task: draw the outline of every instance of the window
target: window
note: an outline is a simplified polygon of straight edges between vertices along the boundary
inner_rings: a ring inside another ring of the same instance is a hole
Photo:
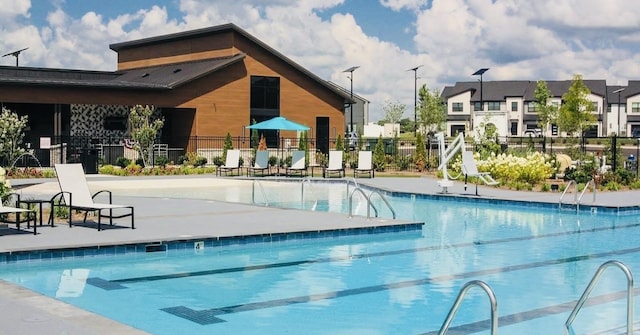
[[[632,105],[632,113],[640,113],[640,102],[633,102]]]
[[[551,127],[552,136],[558,136],[558,126],[554,124],[552,124]]]
[[[512,102],[511,103],[511,111],[513,112],[517,112],[518,110],[518,102],[514,101]]]
[[[512,121],[511,124],[511,135],[513,136],[517,135],[518,127],[518,122],[516,121]]]
[[[474,111],[481,111],[483,110],[482,105],[482,103],[480,102],[475,102],[473,103],[474,109]]]
[[[128,119],[127,117],[123,116],[107,116],[104,120],[104,129],[107,130],[112,130],[125,131],[127,127]]]
[[[459,102],[455,102],[453,103],[452,104],[452,111],[455,112],[463,112],[463,103]]]
[[[464,133],[465,129],[465,126],[463,125],[451,125],[450,129],[451,131],[451,136],[457,136],[458,133]]]
[[[598,102],[592,102],[593,106],[593,112],[597,112],[599,111],[599,107]]]
[[[489,101],[491,102],[488,102],[488,110],[491,111],[499,111],[500,109],[500,102],[493,101]]]
[[[536,113],[537,111],[536,107],[536,103],[534,102],[529,102],[527,105],[527,112],[530,113]]]
[[[612,111],[612,105],[613,104],[609,103],[607,105],[607,113],[611,113]]]
[[[251,109],[279,109],[279,91],[280,87],[279,78],[275,77],[271,77],[251,76]]]

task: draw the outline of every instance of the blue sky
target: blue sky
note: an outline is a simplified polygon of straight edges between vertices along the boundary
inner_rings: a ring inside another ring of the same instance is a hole
[[[385,102],[398,102],[407,105],[404,117],[412,117],[414,86],[413,66],[423,65],[418,71],[418,85],[439,90],[458,81],[476,80],[471,74],[480,67],[490,68],[483,80],[567,80],[580,73],[585,79],[604,79],[611,85],[625,85],[628,80],[640,80],[640,2],[619,0],[262,0],[0,0],[0,54],[28,47],[20,57],[20,66],[64,68],[112,71],[116,66],[116,56],[108,44],[228,23],[234,23],[322,78],[349,88],[349,78],[341,71],[352,66],[360,66],[354,75],[354,92],[369,100],[372,121],[382,118]],[[0,58],[0,66],[15,65],[14,56]]]

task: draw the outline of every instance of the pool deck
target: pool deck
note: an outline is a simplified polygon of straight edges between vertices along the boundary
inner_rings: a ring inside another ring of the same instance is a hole
[[[7,229],[0,229],[0,252],[18,252],[22,251],[96,246],[229,237],[329,230],[339,230],[382,226],[403,225],[412,222],[382,218],[349,217],[344,214],[290,210],[206,200],[130,197],[119,196],[115,190],[113,203],[133,205],[135,209],[135,230],[129,229],[129,218],[116,220],[116,225],[99,232],[92,226],[75,226],[71,228],[64,224],[38,227],[38,234],[17,233],[13,224]],[[147,334],[130,327],[74,307],[67,304],[0,280],[0,333],[7,334]],[[376,187],[388,191],[435,195],[456,198],[472,198],[546,203],[557,204],[561,196],[560,192],[542,192],[512,191],[483,186],[478,187],[478,196],[475,195],[475,185],[469,185],[466,191],[462,182],[455,182],[445,195],[435,179],[423,177],[419,178],[387,178],[357,179],[358,184]],[[184,181],[196,182],[203,181],[211,182],[212,176],[132,177],[97,176],[88,176],[89,184],[101,189],[111,182],[125,180],[128,186],[134,189],[139,181],[153,178],[161,185]],[[58,191],[56,179],[12,180],[13,185],[20,189],[23,197],[47,199]],[[640,207],[640,191],[598,192],[594,205],[613,208]],[[584,203],[591,203],[591,195],[586,193]],[[229,178],[218,178],[219,183]],[[571,196],[567,196],[567,202],[572,202]]]

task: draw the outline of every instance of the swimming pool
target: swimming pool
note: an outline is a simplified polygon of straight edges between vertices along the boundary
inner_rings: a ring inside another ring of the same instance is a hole
[[[388,197],[400,218],[425,221],[422,231],[216,247],[197,250],[128,254],[123,256],[61,259],[49,262],[7,264],[0,266],[0,278],[155,334],[436,334],[463,284],[472,279],[485,280],[497,294],[500,334],[562,334],[565,320],[599,265],[611,259],[620,260],[636,271],[639,267],[640,218],[634,215],[585,214],[548,208],[544,210],[412,197]],[[577,334],[617,334],[625,324],[625,300],[617,295],[625,288],[624,275],[614,270],[606,272],[591,295],[598,304],[584,307],[573,324]],[[489,305],[485,293],[472,288],[463,302],[449,334],[488,334]],[[344,209],[344,185],[323,185],[312,191],[319,197],[327,197],[327,209]],[[294,192],[281,188],[273,194],[286,194],[279,202],[297,202]],[[239,190],[224,197],[246,198],[245,191]],[[314,202],[310,195],[306,202]]]

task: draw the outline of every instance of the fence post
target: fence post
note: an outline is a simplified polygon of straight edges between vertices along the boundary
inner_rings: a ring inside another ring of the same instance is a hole
[[[612,138],[611,145],[612,160],[612,164],[611,169],[612,167],[612,172],[616,173],[617,159],[617,134],[614,134]]]

